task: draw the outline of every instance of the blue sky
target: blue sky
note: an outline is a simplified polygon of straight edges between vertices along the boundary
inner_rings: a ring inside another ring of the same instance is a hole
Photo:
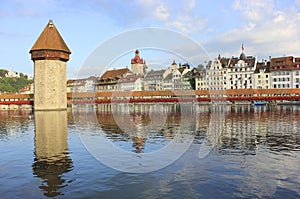
[[[239,56],[241,49],[241,44],[244,43],[246,54],[256,56],[260,59],[266,59],[270,56],[275,57],[286,55],[300,56],[300,0],[222,0],[201,0],[197,1],[189,0],[176,1],[134,0],[127,1],[123,0],[83,0],[79,1],[73,0],[9,0],[0,2],[0,43],[1,63],[0,68],[12,69],[29,74],[33,74],[33,64],[30,58],[29,51],[48,21],[52,19],[72,52],[71,58],[68,64],[68,78],[78,77],[78,72],[83,67],[88,57],[99,45],[115,36],[134,29],[154,27],[171,30],[190,38],[202,46],[210,58],[217,57],[219,53],[224,57]],[[179,62],[186,60],[170,55],[166,56],[157,52],[151,53],[141,51],[141,56],[149,63],[167,67],[175,58]],[[130,66],[130,59],[133,55],[133,48],[127,55],[112,63],[110,67],[115,68]],[[115,44],[114,48],[118,48],[122,43]],[[88,71],[92,73],[98,73],[98,71]]]

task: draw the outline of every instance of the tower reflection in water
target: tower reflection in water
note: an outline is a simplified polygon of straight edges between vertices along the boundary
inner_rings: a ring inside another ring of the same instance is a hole
[[[63,178],[63,174],[68,172],[72,170],[73,164],[71,158],[68,156],[69,152],[68,146],[67,115],[67,111],[39,111],[34,113],[35,119],[35,136],[34,140],[35,146],[35,152],[34,150],[35,157],[33,165],[33,174],[43,180],[41,185],[38,187],[44,192],[44,196],[53,197],[63,194],[59,190],[63,187],[67,186],[67,180]]]

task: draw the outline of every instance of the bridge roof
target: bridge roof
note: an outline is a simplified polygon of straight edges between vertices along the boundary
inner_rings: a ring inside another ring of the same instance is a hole
[[[161,90],[149,91],[151,90],[143,91],[134,91],[130,92],[126,91],[116,91],[110,92],[112,91],[102,92],[87,92],[69,93],[67,94],[68,98],[82,98],[99,97],[97,98],[106,97],[108,98],[113,97],[150,97],[154,96],[175,97],[186,97],[190,96],[191,97],[195,96],[208,95],[222,95],[233,96],[252,95],[256,94],[257,95],[266,95],[264,94],[273,95],[284,95],[282,94],[289,95],[293,94],[296,95],[300,95],[300,89],[295,88],[293,89],[241,89],[219,90]]]

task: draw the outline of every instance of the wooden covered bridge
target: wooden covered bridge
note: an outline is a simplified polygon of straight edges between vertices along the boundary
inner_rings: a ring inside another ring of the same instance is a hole
[[[67,93],[67,101],[69,105],[74,104],[98,104],[121,103],[164,103],[187,102],[200,102],[223,101],[229,102],[244,101],[249,101],[253,102],[258,101],[300,101],[300,89],[236,89],[232,90],[203,90],[199,91],[189,90],[181,90],[149,91],[125,91],[103,92],[89,92]],[[30,106],[34,103],[32,94],[24,94],[2,93],[0,96],[0,106],[10,105],[15,106]]]
[[[223,101],[233,102],[238,101],[281,101],[285,100],[290,101],[300,101],[300,89],[237,89],[233,90],[204,90],[200,91],[188,90],[180,90],[148,91],[137,91],[127,92],[123,91],[107,92],[96,92],[74,93],[68,93],[67,98],[69,104],[96,104],[119,103],[148,103],[189,102],[200,102]]]

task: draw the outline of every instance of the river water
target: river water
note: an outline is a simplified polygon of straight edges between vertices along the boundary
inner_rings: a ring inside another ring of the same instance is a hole
[[[8,111],[0,111],[0,198],[46,198],[50,197],[61,198],[300,198],[300,106],[279,106],[275,107],[257,106],[202,106],[191,104],[157,105],[122,105],[102,106],[97,109],[90,107],[80,107],[66,111],[37,112],[12,110]]]

